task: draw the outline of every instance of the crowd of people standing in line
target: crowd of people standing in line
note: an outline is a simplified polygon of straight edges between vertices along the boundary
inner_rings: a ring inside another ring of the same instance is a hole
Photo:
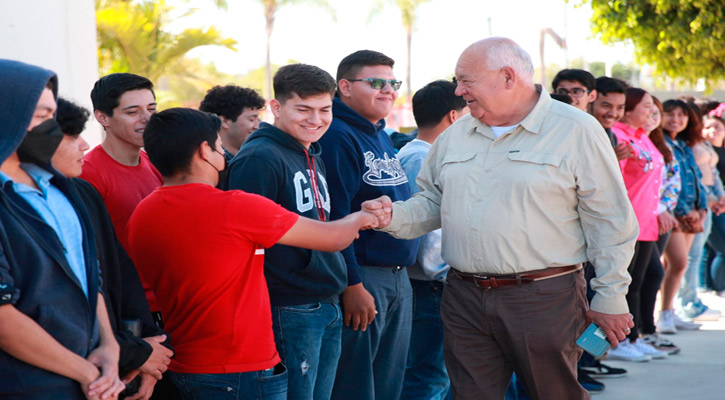
[[[53,72],[16,61],[0,60],[2,110],[0,220],[0,397],[11,399],[89,398],[168,399],[248,398],[277,399],[386,399],[583,398],[605,387],[594,378],[626,375],[625,369],[607,366],[574,345],[590,320],[599,325],[612,345],[608,358],[643,362],[681,351],[662,335],[699,327],[697,319],[718,317],[698,299],[698,282],[723,294],[725,285],[725,194],[722,183],[725,104],[657,100],[645,91],[609,77],[596,78],[584,70],[563,70],[554,78],[552,96],[533,82],[533,66],[527,53],[508,38],[491,38],[472,44],[458,59],[454,81],[435,80],[416,92],[412,102],[417,128],[411,135],[387,134],[384,125],[402,83],[394,77],[392,58],[371,50],[356,51],[339,62],[336,79],[318,67],[302,64],[285,65],[274,75],[274,98],[268,104],[253,90],[232,85],[212,87],[198,109],[174,108],[158,112],[152,81],[130,73],[111,74],[98,80],[91,91],[94,117],[107,133],[101,145],[91,149],[80,135],[91,112],[57,96],[58,80]],[[274,123],[260,122],[259,113],[266,108],[274,117]],[[663,301],[657,323],[653,320],[658,290]]]

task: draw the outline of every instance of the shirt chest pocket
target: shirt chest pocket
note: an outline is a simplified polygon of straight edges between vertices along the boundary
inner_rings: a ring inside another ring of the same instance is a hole
[[[460,190],[468,186],[469,181],[474,178],[471,174],[475,170],[476,160],[476,153],[472,152],[468,153],[457,153],[445,155],[442,160],[440,173],[436,180],[435,184],[444,190],[444,186],[453,187]]]
[[[514,186],[521,185],[530,188],[538,188],[546,189],[556,185],[562,177],[559,168],[562,162],[563,157],[559,155],[550,153],[542,153],[527,151],[516,151],[507,153],[507,159],[509,162],[504,163],[503,167],[508,181]]]

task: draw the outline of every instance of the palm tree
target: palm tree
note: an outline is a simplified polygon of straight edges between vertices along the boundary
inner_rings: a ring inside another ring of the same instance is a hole
[[[407,89],[407,97],[410,102],[412,98],[411,73],[411,57],[412,35],[415,22],[415,16],[418,6],[430,0],[388,0],[387,3],[394,2],[400,11],[401,15],[401,22],[406,34],[406,48],[407,52],[406,56],[407,60],[406,71],[406,76],[405,80]],[[374,16],[381,12],[385,5],[382,0],[377,0],[370,15],[370,20]]]
[[[271,41],[271,36],[274,28],[275,16],[278,8],[288,5],[301,4],[307,4],[323,8],[328,11],[334,20],[336,18],[334,10],[326,0],[309,0],[305,1],[297,0],[260,0],[264,8],[264,12],[266,21],[266,53],[265,76],[265,97],[271,100],[272,92],[272,69],[270,53]]]
[[[221,32],[213,26],[206,28],[188,28],[177,34],[172,34],[164,29],[172,19],[172,8],[166,5],[165,0],[132,2],[121,0],[97,1],[96,18],[99,47],[99,68],[102,75],[115,72],[130,72],[145,76],[155,82],[165,75],[175,73],[174,79],[183,79],[185,72],[180,62],[189,51],[200,46],[213,45],[223,46],[235,51],[236,41],[222,36]],[[195,10],[189,10],[176,18],[190,15]],[[226,1],[218,0],[214,3],[223,6]]]

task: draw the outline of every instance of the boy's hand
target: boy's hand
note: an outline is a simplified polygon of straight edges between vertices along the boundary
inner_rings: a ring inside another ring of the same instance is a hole
[[[629,158],[634,157],[634,151],[632,146],[628,143],[622,142],[624,143],[620,143],[614,148],[617,159],[619,161]]]
[[[365,331],[374,318],[377,313],[373,296],[365,289],[362,283],[358,283],[347,288],[343,293],[342,297],[344,313],[344,317],[343,321],[345,326],[349,326],[354,330],[358,330]]]
[[[362,210],[358,212],[360,216],[361,225],[359,230],[373,229],[378,227],[379,221],[376,215],[370,212]]]

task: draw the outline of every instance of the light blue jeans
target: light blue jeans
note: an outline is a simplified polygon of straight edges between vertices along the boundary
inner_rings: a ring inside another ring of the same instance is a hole
[[[684,308],[689,304],[698,305],[700,302],[697,291],[700,267],[704,246],[710,234],[712,222],[712,213],[708,208],[704,223],[704,232],[695,234],[692,245],[688,254],[688,265],[682,280],[677,296],[680,306]],[[696,315],[686,315],[693,318]]]
[[[330,398],[338,364],[341,348],[341,341],[342,319],[340,307],[336,304],[326,303],[316,303],[311,304],[292,306],[272,306],[275,340],[279,354],[288,369],[288,400],[326,400]]]
[[[210,399],[221,400],[285,400],[287,396],[287,370],[281,362],[275,367],[267,370],[237,373],[215,374],[202,374],[170,372],[170,377],[179,390],[184,400],[206,400]]]

